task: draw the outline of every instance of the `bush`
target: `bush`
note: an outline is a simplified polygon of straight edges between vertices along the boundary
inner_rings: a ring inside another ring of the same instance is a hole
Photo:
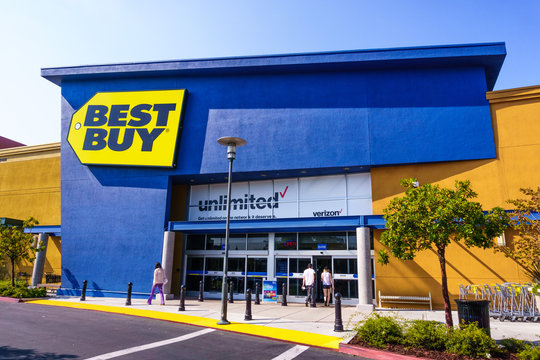
[[[404,333],[404,342],[406,346],[424,348],[434,350],[444,350],[448,336],[448,331],[446,325],[435,321],[414,320],[410,322]]]
[[[475,358],[490,358],[494,357],[507,358],[509,353],[518,355],[519,359],[526,360],[540,360],[540,347],[535,347],[527,342],[510,338],[501,340],[499,347],[484,329],[479,328],[477,323],[466,324],[462,323],[459,329],[447,329],[445,324],[434,321],[415,320],[407,322],[396,316],[385,316],[378,313],[372,313],[357,324],[354,328],[357,340],[376,347],[383,348],[388,344],[399,344],[414,348],[420,348],[450,353]]]
[[[358,339],[359,339],[373,346],[384,348],[386,344],[401,344],[403,341],[403,324],[393,317],[387,316],[383,316],[377,313],[373,313],[358,324],[354,330],[356,331]]]
[[[0,284],[0,296],[6,297],[23,298],[33,298],[46,297],[46,288],[35,288],[31,289],[27,288],[24,281],[16,281],[15,287],[11,286],[11,281],[2,281]]]
[[[527,348],[527,344],[525,341],[519,340],[512,338],[507,338],[500,341],[499,344],[501,346],[507,351],[511,353],[518,353],[526,349]]]
[[[492,353],[497,351],[497,347],[495,341],[482,329],[478,327],[477,323],[473,323],[469,324],[462,324],[460,330],[453,330],[449,332],[448,340],[446,344],[447,352],[462,355],[473,357],[491,357]]]
[[[525,349],[521,351],[518,355],[519,359],[524,360],[540,360],[540,348],[538,347],[532,346],[527,344]]]

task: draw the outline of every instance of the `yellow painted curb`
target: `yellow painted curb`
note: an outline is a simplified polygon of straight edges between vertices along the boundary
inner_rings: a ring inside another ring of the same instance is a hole
[[[49,300],[35,300],[26,302],[29,303],[56,306],[99,311],[113,313],[164,320],[174,322],[182,323],[233,332],[275,339],[307,345],[333,349],[338,349],[342,338],[295,330],[275,328],[264,326],[233,322],[229,325],[216,325],[217,320],[207,318],[189,315],[163,312],[151,310],[144,310],[127,307],[123,307],[106,305],[96,305],[85,303],[80,303]]]

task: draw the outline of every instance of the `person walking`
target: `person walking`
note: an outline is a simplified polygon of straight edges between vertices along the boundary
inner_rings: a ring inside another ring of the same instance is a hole
[[[307,296],[305,302],[305,306],[307,307],[309,302],[310,303],[311,303],[315,301],[313,292],[315,280],[316,273],[313,269],[313,265],[309,262],[307,269],[304,270],[303,275],[302,289],[306,289],[307,291]]]
[[[332,276],[329,270],[328,266],[325,266],[323,273],[321,275],[321,280],[323,289],[324,301],[324,306],[329,306],[330,304],[331,294],[333,294],[334,290],[334,285]]]
[[[165,274],[165,272],[161,266],[161,265],[158,261],[155,266],[154,274],[153,279],[153,284],[150,296],[147,301],[148,305],[151,305],[152,299],[154,295],[156,287],[158,289],[161,296],[161,305],[165,305],[164,298],[163,289],[163,285],[168,282],[168,280]]]

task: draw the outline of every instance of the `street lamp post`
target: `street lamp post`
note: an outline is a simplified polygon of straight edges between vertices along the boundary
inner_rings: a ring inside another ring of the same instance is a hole
[[[227,325],[231,323],[227,319],[227,277],[229,242],[230,214],[231,181],[232,175],[232,166],[236,156],[236,147],[246,145],[246,140],[236,137],[222,137],[217,140],[219,144],[227,146],[227,157],[229,161],[228,180],[227,198],[226,202],[227,206],[225,242],[225,248],[222,286],[221,309],[221,318],[217,325]]]

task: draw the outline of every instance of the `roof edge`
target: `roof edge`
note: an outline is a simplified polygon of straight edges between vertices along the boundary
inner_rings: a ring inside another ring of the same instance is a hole
[[[536,86],[531,86],[500,90],[488,92],[486,94],[486,99],[491,103],[498,103],[503,102],[525,100],[529,99],[540,98],[540,85],[534,85]]]
[[[61,142],[56,142],[58,143],[53,143],[37,145],[13,147],[13,148],[0,149],[0,157],[18,156],[25,155],[41,153],[56,152],[60,154]]]
[[[384,49],[350,50],[322,52],[287,54],[263,55],[180,60],[126,63],[45,68],[41,69],[41,76],[60,86],[63,78],[76,78],[122,74],[126,75],[147,74],[163,75],[169,73],[204,71],[223,71],[227,69],[263,68],[291,66],[325,65],[352,64],[377,64],[381,65],[398,61],[403,62],[420,61],[437,61],[437,59],[469,59],[474,62],[479,63],[483,61],[482,65],[490,68],[488,72],[498,74],[506,52],[505,42],[467,44],[390,48]],[[494,56],[503,58],[494,62],[486,60]]]

